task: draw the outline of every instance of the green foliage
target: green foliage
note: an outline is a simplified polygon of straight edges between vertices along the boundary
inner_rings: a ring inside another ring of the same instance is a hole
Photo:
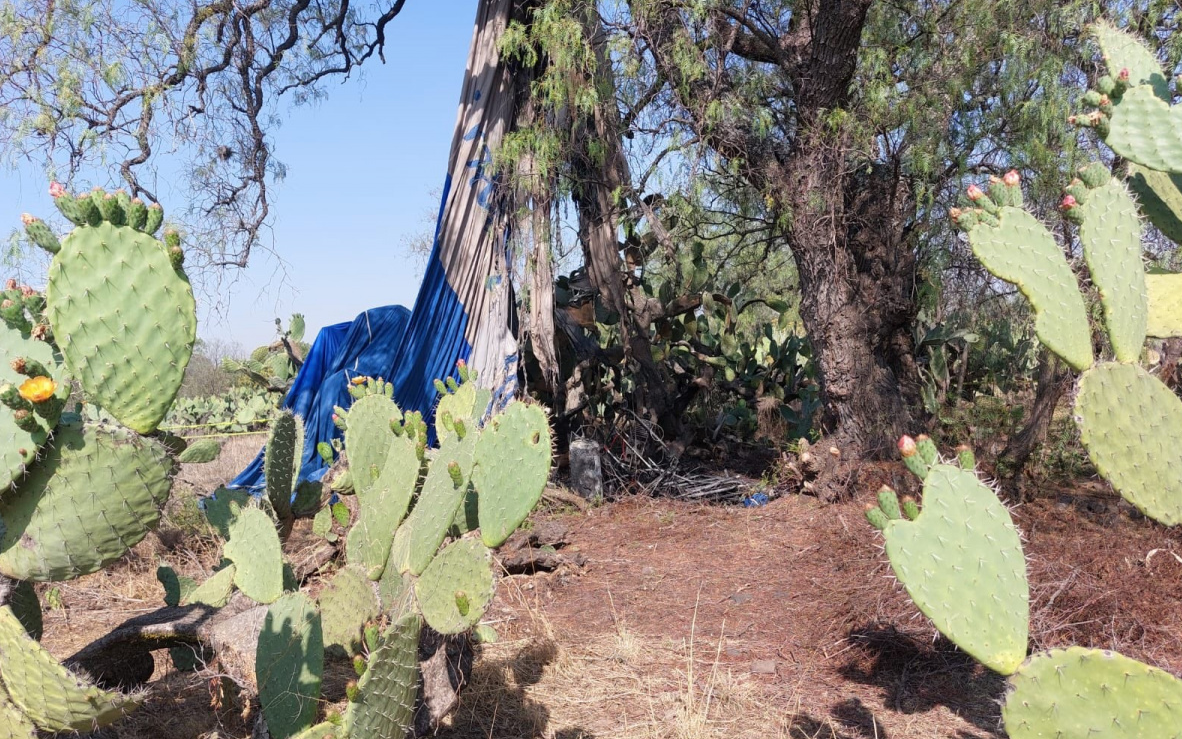
[[[280,319],[275,320],[277,339],[271,344],[258,347],[252,353],[249,359],[242,361],[230,357],[224,358],[221,365],[223,370],[236,376],[253,386],[272,394],[285,396],[290,389],[307,353],[310,349],[310,345],[302,341],[305,329],[303,314],[293,314],[285,330]]]
[[[163,429],[183,432],[198,428],[204,433],[238,433],[263,429],[278,413],[275,396],[260,388],[250,387],[233,387],[221,395],[207,396],[183,397],[177,399],[162,424]]]

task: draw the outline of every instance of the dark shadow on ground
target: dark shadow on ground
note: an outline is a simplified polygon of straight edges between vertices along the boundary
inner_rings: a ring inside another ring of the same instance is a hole
[[[558,647],[552,640],[534,639],[509,659],[478,659],[473,670],[472,682],[461,691],[460,704],[449,725],[442,728],[436,736],[446,739],[541,739],[550,736],[550,713],[546,706],[530,698],[526,693],[526,688],[536,684],[542,679],[546,667],[558,657]],[[553,732],[554,739],[598,739],[593,733],[580,727],[562,727]]]
[[[982,666],[942,636],[933,643],[922,641],[891,626],[871,624],[850,631],[849,638],[854,647],[850,659],[837,670],[846,679],[878,688],[885,708],[905,714],[922,713],[943,706],[984,733],[979,735],[963,733],[961,737],[1001,737],[1000,702],[1005,690],[1005,679]],[[834,719],[865,736],[875,736],[873,718],[864,705],[845,702],[834,709]],[[884,736],[880,725],[878,737]]]

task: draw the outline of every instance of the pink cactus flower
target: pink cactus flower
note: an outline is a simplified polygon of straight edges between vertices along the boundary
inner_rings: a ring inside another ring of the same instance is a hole
[[[967,191],[967,196],[971,201],[975,202],[983,198],[985,194],[976,184],[968,186]]]
[[[1129,82],[1130,78],[1130,70],[1127,68],[1122,68],[1119,72],[1117,76],[1118,81],[1125,83]]]
[[[31,225],[37,221],[37,218],[28,213],[22,213],[21,218],[22,224],[26,226],[26,227]]]
[[[49,194],[55,199],[66,194],[66,187],[60,183],[55,181],[50,183],[49,190]]]
[[[1015,170],[1010,170],[1003,176],[1003,182],[1008,186],[1013,187],[1019,185],[1020,181],[1020,174]]]
[[[1060,205],[1060,209],[1064,211],[1070,210],[1078,206],[1078,201],[1071,195],[1065,195]]]

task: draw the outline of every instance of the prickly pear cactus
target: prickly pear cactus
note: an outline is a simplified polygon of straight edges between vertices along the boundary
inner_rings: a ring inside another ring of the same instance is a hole
[[[303,454],[304,436],[303,420],[290,411],[284,411],[273,420],[266,448],[264,462],[267,495],[274,511],[280,519],[290,518],[292,514],[292,495]]]
[[[71,673],[25,633],[24,628],[9,608],[0,606],[0,681],[13,705],[27,721],[44,730],[86,732],[113,723],[138,704],[139,698],[102,690],[87,683]]]
[[[1149,303],[1147,328],[1150,336],[1163,338],[1174,337],[1182,337],[1182,274],[1147,274],[1146,278]]]
[[[490,420],[476,445],[476,463],[472,473],[473,484],[478,492],[478,516],[482,538],[486,546],[495,547],[502,545],[534,508],[540,499],[549,476],[552,456],[549,424],[542,407],[515,402]]]
[[[348,451],[351,475],[354,487],[359,492],[368,491],[384,467],[385,459],[394,437],[393,425],[402,421],[402,413],[394,401],[382,394],[369,394],[355,401],[343,418],[346,425],[345,436],[345,446]]]
[[[160,509],[169,495],[174,464],[163,447],[157,442],[115,429],[72,425],[59,427],[55,438],[40,461],[14,489],[0,500],[0,519],[5,520],[7,530],[0,539],[0,573],[18,579],[42,581],[64,580],[95,572],[121,557],[157,525]]]
[[[491,551],[479,541],[464,539],[448,545],[433,559],[416,582],[416,593],[425,621],[440,634],[456,634],[464,632],[476,626],[492,600],[494,587]]]
[[[1075,412],[1082,440],[1099,472],[1131,503],[1146,514],[1166,525],[1182,524],[1182,401],[1159,380],[1135,364],[1105,363],[1090,370],[1081,377],[1075,404]]]
[[[338,571],[320,594],[319,605],[322,616],[325,645],[341,647],[347,654],[355,654],[360,648],[363,628],[366,622],[377,617],[381,609],[372,583],[360,570],[352,566],[348,566]]]
[[[1087,357],[1060,342],[1061,337],[1036,324],[1041,341],[1082,372],[1077,393],[1076,416],[1090,458],[1124,498],[1149,516],[1169,526],[1182,522],[1182,454],[1175,439],[1182,420],[1182,402],[1158,379],[1136,367],[1150,325],[1157,329],[1162,322],[1152,309],[1140,255],[1141,226],[1128,191],[1101,165],[1095,164],[1079,170],[1079,177],[1068,186],[1062,209],[1067,217],[1080,225],[1080,236],[1093,282],[1099,289],[1104,309],[1104,322],[1117,362],[1093,363],[1089,342]],[[1029,261],[1032,238],[1007,242],[999,237],[1016,235],[1003,229],[1007,219],[1020,218],[1041,234],[1037,240],[1053,246],[1056,269],[1070,275],[1067,263],[1046,228],[1022,211],[1012,208],[998,208],[975,188],[968,200],[980,207],[953,214],[960,226],[968,230],[969,240],[987,268],[1005,280],[1021,280],[1019,272],[997,270],[984,254],[991,250],[1009,259]],[[1066,284],[1044,284],[1026,293],[1035,307],[1066,300]],[[1083,305],[1079,289],[1071,276],[1070,291]],[[1014,188],[1020,187],[1015,173],[1006,176]],[[988,244],[985,252],[978,251],[979,244]]]
[[[237,568],[233,583],[246,595],[257,602],[266,604],[275,602],[283,593],[283,561],[281,545],[274,522],[259,508],[246,508],[241,511],[229,528],[230,535],[223,552],[225,558],[233,562]]]
[[[261,708],[271,736],[277,739],[286,739],[297,734],[316,719],[324,666],[324,648],[320,615],[307,597],[299,593],[291,593],[282,597],[269,607],[256,649],[256,673]]]
[[[1007,510],[994,491],[981,482],[974,470],[939,463],[931,465],[924,477],[922,508],[907,500],[901,508],[894,492],[886,488],[879,492],[878,505],[868,508],[867,517],[883,532],[888,557],[896,575],[920,610],[931,619],[937,629],[970,655],[1001,674],[1012,674],[1025,659],[1029,616],[1029,590],[1020,536]],[[903,452],[914,458],[921,458],[913,444]]]
[[[364,674],[358,682],[356,699],[351,701],[345,716],[346,735],[360,739],[371,737],[405,737],[413,724],[415,703],[418,690],[418,647],[421,618],[414,612],[401,616],[381,636],[378,647],[371,655]]]
[[[1160,670],[1110,651],[1074,647],[1041,653],[1030,658],[1012,678],[1003,707],[1003,718],[1007,732],[1012,739],[1036,739],[1047,737],[1173,739],[1179,732],[1179,711],[1182,706],[1182,681]]]
[[[80,382],[85,393],[124,425],[140,433],[151,433],[165,416],[179,389],[196,340],[195,299],[184,272],[174,265],[167,247],[147,234],[104,221],[96,226],[78,226],[62,243],[50,266],[46,292],[47,316],[55,336],[70,338],[60,346],[69,373]]]

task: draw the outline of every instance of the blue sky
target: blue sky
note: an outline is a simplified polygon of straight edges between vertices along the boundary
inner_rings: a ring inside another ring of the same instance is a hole
[[[412,0],[387,27],[386,65],[376,61],[348,82],[330,89],[329,97],[318,104],[284,109],[283,125],[271,132],[275,156],[288,167],[287,178],[271,188],[274,248],[282,262],[263,252],[220,293],[220,307],[199,296],[200,336],[237,342],[247,351],[274,338],[274,319],[299,311],[306,315],[309,341],[321,326],[349,320],[364,309],[394,303],[412,306],[419,286],[420,266],[403,248],[403,238],[424,230],[423,215],[439,207],[434,193],[443,183],[477,0]],[[0,173],[0,202],[17,226],[20,213],[48,214],[53,210],[40,169],[29,167]]]

